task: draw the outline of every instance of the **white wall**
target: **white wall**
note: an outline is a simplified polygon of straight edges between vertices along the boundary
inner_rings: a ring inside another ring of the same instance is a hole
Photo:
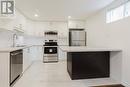
[[[120,4],[122,4],[120,3],[125,1],[123,0],[115,0],[115,2],[114,2],[110,5],[99,12],[98,12],[94,15],[90,17],[87,18],[86,24],[86,28],[88,33],[86,34],[88,34],[87,39],[88,47],[105,47],[122,48],[123,50],[122,59],[123,57],[122,62],[122,69],[123,67],[122,74],[122,83],[128,85],[126,86],[130,87],[130,39],[129,41],[130,33],[130,17],[124,19],[108,24],[106,22],[106,12],[107,10],[116,6]]]

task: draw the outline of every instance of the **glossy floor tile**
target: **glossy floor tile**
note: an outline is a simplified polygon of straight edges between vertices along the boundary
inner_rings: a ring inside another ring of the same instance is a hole
[[[17,82],[14,86],[15,87],[84,87],[95,86],[102,85],[117,84],[116,81],[113,80],[109,78],[94,79],[80,80],[71,80],[67,72],[66,62],[60,61],[62,62],[54,63],[43,63],[39,61],[40,62],[36,62],[32,64],[32,65],[23,75]]]

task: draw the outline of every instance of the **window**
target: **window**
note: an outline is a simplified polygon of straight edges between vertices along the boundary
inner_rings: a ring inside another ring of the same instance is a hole
[[[111,21],[116,21],[122,19],[124,14],[123,15],[124,11],[123,13],[124,9],[124,6],[125,5],[121,6],[113,10],[112,9],[111,16]]]
[[[127,4],[126,2],[125,9],[125,17],[126,17],[130,16],[130,0]]]
[[[111,22],[111,11],[107,12],[107,13],[106,17],[107,15],[106,19],[107,17],[106,22],[109,23]]]
[[[126,17],[130,16],[130,1],[116,8],[109,11],[107,11],[106,18],[106,23],[110,23],[124,18],[125,17]]]

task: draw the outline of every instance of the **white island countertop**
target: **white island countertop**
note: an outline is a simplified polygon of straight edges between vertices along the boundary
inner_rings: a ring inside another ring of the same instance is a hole
[[[114,52],[119,51],[123,51],[121,49],[115,48],[89,48],[85,46],[79,46],[81,47],[77,46],[79,47],[73,46],[60,46],[60,49],[65,52],[92,52],[96,51],[94,52],[103,51],[116,51]]]

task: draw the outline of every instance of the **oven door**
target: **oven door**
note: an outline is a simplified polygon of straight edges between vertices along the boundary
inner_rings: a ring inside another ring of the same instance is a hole
[[[44,54],[57,54],[57,47],[44,47]]]
[[[44,58],[43,62],[45,63],[52,62],[58,62],[58,58],[57,47],[44,47]]]

